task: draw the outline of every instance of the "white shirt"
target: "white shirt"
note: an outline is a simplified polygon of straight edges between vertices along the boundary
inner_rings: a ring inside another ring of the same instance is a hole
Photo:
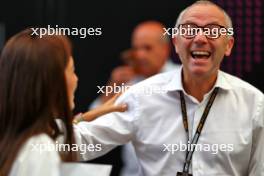
[[[48,150],[46,147],[46,151],[43,147],[50,145],[51,146],[55,146],[54,142],[48,135],[43,133],[44,134],[37,135],[32,137],[26,141],[26,142],[19,151],[19,152],[13,165],[10,173],[9,176],[59,176],[60,174],[60,168],[61,160],[59,155],[57,151],[55,150]]]
[[[135,150],[131,142],[128,142],[130,143],[124,145],[122,149],[122,153],[121,154],[123,162],[123,166],[121,170],[119,175],[122,176],[138,176],[139,168],[138,160],[136,156]],[[178,64],[173,63],[169,57],[166,62],[163,66],[160,71],[160,73],[162,73],[174,70],[179,69],[182,67]],[[128,83],[128,85],[133,85],[145,79],[147,79],[143,77],[137,76],[137,77]]]
[[[124,145],[122,149],[122,154],[121,152],[123,162],[123,166],[120,172],[120,176],[138,176],[139,169],[138,162],[133,145],[132,145],[130,141],[129,143]],[[178,64],[173,63],[169,57],[162,67],[160,71],[160,73],[166,72],[178,69],[180,68],[180,65]],[[135,84],[146,79],[146,78],[140,75],[137,75],[137,76],[127,83],[126,84],[126,85],[130,86]],[[89,108],[89,109],[93,109],[97,107],[102,104],[102,102],[100,98],[96,98],[91,104]]]
[[[63,151],[64,148],[67,148],[64,143],[60,143],[64,140],[64,136],[60,136],[56,140],[56,144],[47,134],[43,133],[38,135],[33,136],[26,141],[22,146],[18,153],[18,154],[12,166],[9,176],[66,176],[86,175],[92,176],[96,175],[105,176],[110,176],[111,167],[106,165],[87,164],[87,163],[84,164],[72,162],[65,162],[67,163],[62,162],[58,151]],[[59,128],[63,128],[64,124],[60,119],[56,119],[57,124],[59,124]]]
[[[167,146],[173,146],[187,143],[187,137],[183,126],[179,95],[178,90],[184,91],[188,117],[190,134],[194,135],[195,131],[210,95],[211,91],[205,95],[202,102],[187,94],[182,87],[181,69],[171,72],[163,73],[150,78],[132,87],[119,98],[117,103],[127,103],[129,108],[127,112],[121,113],[112,113],[99,118],[92,122],[82,122],[75,126],[76,141],[80,143],[97,143],[102,144],[102,150],[99,152],[87,152],[82,159],[91,159],[97,157],[106,153],[118,145],[122,145],[132,140],[140,166],[139,176],[175,176],[178,171],[182,172],[186,151],[177,151],[173,152],[167,150]],[[212,151],[206,151],[204,146],[202,151],[195,151],[193,155],[190,171],[194,176],[259,176],[264,175],[264,95],[258,90],[249,84],[237,78],[223,72],[219,71],[216,83],[214,87],[219,87],[220,89],[210,111],[198,142],[202,146],[209,145]],[[161,93],[154,93],[150,95],[143,91],[155,87],[159,87],[164,91]],[[212,154],[214,145],[221,146],[227,146],[226,148],[217,150],[217,154]],[[233,150],[230,152],[230,146]]]

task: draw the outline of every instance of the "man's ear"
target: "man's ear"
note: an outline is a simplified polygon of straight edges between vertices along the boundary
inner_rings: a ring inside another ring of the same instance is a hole
[[[173,37],[172,40],[173,44],[175,48],[176,53],[178,54],[177,40],[177,36],[175,37]]]
[[[228,39],[225,52],[225,56],[229,56],[231,53],[232,49],[234,45],[234,37],[232,37],[228,38]]]

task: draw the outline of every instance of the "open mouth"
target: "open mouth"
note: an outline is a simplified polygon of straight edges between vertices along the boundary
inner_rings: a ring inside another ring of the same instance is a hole
[[[211,55],[211,53],[207,51],[193,51],[192,50],[191,55],[194,59],[208,59]]]

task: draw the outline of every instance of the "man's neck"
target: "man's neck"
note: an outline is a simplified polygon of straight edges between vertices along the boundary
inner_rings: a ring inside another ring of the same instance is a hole
[[[184,90],[189,94],[196,98],[200,103],[203,99],[204,95],[210,91],[213,87],[216,81],[217,77],[217,73],[213,74],[215,75],[211,75],[208,77],[193,77],[190,75],[183,73],[182,76]]]

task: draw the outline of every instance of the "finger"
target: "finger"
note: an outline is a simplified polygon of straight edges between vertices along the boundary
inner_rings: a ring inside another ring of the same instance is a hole
[[[117,98],[121,96],[122,92],[118,92],[120,93],[116,93],[110,100],[110,102],[114,102],[118,99]]]
[[[131,87],[127,86],[125,89],[125,91],[123,91],[123,88],[121,92],[117,93],[106,102],[105,104],[114,104],[115,101],[125,92]]]
[[[128,110],[128,105],[126,104],[119,104],[121,105],[117,105],[113,107],[112,111],[115,112],[124,112]]]
[[[122,92],[118,92],[120,93],[113,94],[115,95],[109,99],[106,103],[107,104],[114,104],[114,102],[119,98],[117,97],[121,96]]]

